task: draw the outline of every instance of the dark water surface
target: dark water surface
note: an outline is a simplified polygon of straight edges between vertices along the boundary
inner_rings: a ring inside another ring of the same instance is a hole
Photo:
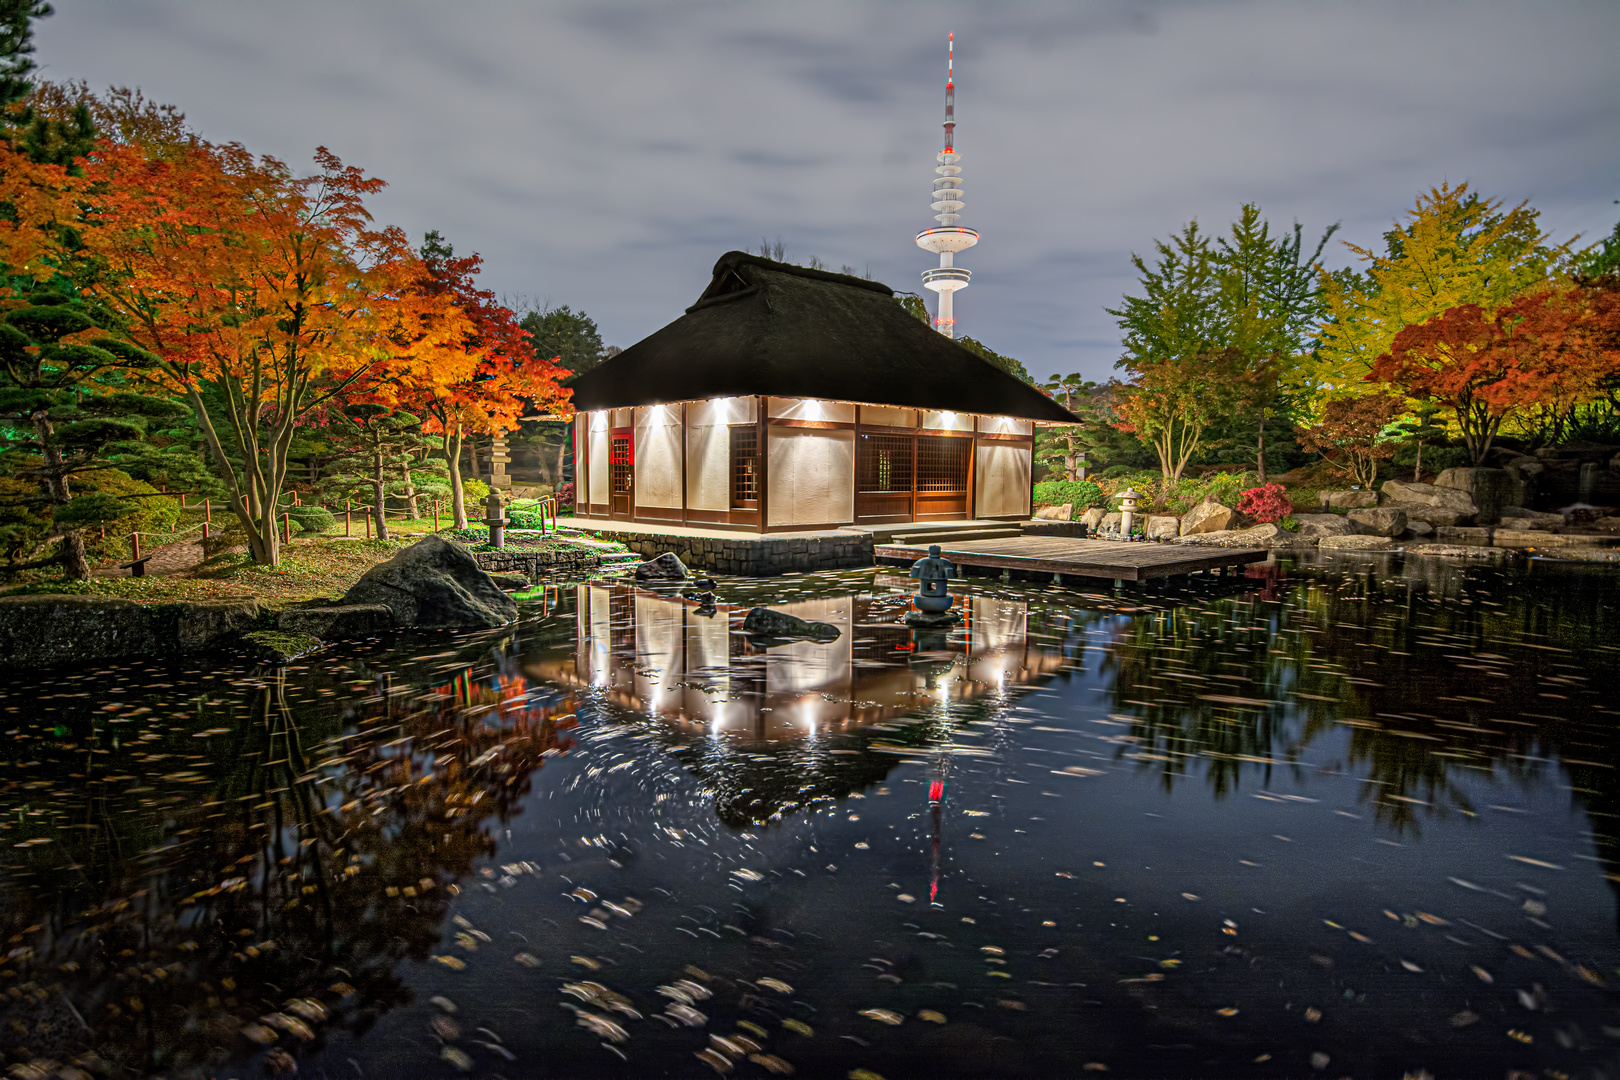
[[[446,1077],[799,1075],[811,1077],[1108,1076],[1620,1077],[1619,841],[1620,579],[1604,567],[1537,562],[1506,570],[1386,557],[1251,569],[1252,577],[1147,597],[976,581],[960,593],[968,622],[948,635],[904,628],[906,580],[870,570],[723,584],[716,617],[676,594],[596,582],[533,593],[515,630],[474,634],[412,634],[340,647],[280,671],[191,661],[17,677],[0,686],[5,739],[0,790],[0,1045],[8,1075]],[[745,607],[764,601],[841,627],[837,643],[760,646],[735,629]]]

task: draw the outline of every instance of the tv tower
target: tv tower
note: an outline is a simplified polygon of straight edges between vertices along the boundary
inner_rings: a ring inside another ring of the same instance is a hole
[[[954,255],[976,244],[980,236],[975,230],[957,225],[959,212],[963,208],[960,159],[954,148],[954,32],[948,35],[948,58],[943,149],[937,156],[936,178],[933,183],[931,207],[936,213],[937,227],[925,229],[916,236],[918,247],[939,254],[939,267],[922,273],[924,287],[939,294],[936,330],[948,337],[954,337],[953,293],[970,284],[971,271],[954,266]]]

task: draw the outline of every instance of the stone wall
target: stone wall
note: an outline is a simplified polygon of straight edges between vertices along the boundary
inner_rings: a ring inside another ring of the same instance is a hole
[[[855,533],[780,539],[749,536],[727,537],[700,537],[593,530],[603,538],[620,542],[647,560],[665,552],[674,552],[688,568],[726,575],[763,577],[795,572],[869,567],[874,565],[872,534]]]
[[[562,550],[527,550],[520,548],[510,548],[500,551],[473,551],[473,557],[481,569],[493,573],[521,573],[533,582],[547,575],[580,575],[595,570],[601,563],[600,554],[584,549]]]
[[[124,599],[83,595],[0,596],[0,666],[28,668],[101,661],[122,657],[168,656],[202,652],[238,645],[242,635],[265,622],[266,610],[255,600],[243,600],[144,605]]]

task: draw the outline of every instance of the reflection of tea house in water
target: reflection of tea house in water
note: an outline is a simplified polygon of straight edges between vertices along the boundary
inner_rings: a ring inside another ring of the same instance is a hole
[[[796,739],[924,713],[932,707],[1007,691],[1060,669],[1062,653],[1044,650],[1028,641],[1026,602],[975,595],[961,597],[965,620],[949,639],[944,631],[916,631],[895,620],[905,608],[905,595],[845,595],[773,605],[787,613],[839,627],[840,637],[831,643],[799,642],[762,648],[734,630],[741,611],[723,604],[714,616],[699,615],[692,601],[626,585],[589,584],[577,586],[577,652],[571,661],[549,661],[529,674],[562,685],[597,687],[622,708],[721,734],[752,740]]]
[[[768,532],[921,521],[1027,518],[1030,514],[1034,422],[1074,422],[1056,402],[910,315],[878,282],[787,264],[735,251],[720,257],[708,288],[680,318],[574,381],[577,514],[582,517]]]

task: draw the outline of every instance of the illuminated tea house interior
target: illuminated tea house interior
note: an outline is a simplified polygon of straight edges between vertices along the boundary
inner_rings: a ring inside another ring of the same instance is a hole
[[[881,283],[732,251],[717,260],[710,285],[682,317],[574,380],[577,517],[765,533],[924,521],[1027,518],[1030,514],[1034,424],[1075,420],[1061,405],[909,314]]]

